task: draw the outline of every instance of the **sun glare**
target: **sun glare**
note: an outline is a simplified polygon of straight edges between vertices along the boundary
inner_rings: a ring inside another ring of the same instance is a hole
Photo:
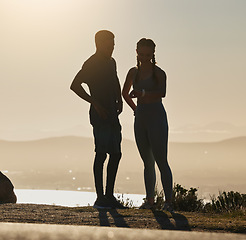
[[[21,1],[15,0],[5,3],[5,14],[13,19],[23,19],[23,20],[27,19],[31,21],[37,19],[41,19],[45,21],[47,19],[51,20],[52,18],[56,18],[58,14],[59,15],[62,15],[71,10],[70,8],[74,7],[75,5],[70,3],[69,1],[61,0],[51,0],[53,1],[45,0],[23,0]]]

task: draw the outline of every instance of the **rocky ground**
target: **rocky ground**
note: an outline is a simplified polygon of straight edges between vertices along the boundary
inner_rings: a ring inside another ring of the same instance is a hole
[[[76,225],[106,226],[111,227],[141,228],[150,229],[165,229],[174,230],[197,231],[219,232],[246,233],[246,219],[245,215],[236,215],[238,216],[228,215],[214,214],[191,212],[177,212],[171,215],[169,212],[133,209],[119,210],[101,210],[99,211],[90,207],[74,207],[76,208],[48,205],[26,204],[0,204],[0,222],[36,223],[53,224]]]

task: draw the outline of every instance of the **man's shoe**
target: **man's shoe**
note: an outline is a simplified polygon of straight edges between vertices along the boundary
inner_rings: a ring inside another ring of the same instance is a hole
[[[108,202],[112,207],[114,209],[128,209],[128,207],[127,207],[122,204],[113,196],[108,196],[106,197],[108,201]]]
[[[98,197],[95,202],[93,206],[93,208],[100,209],[111,209],[113,208],[109,202],[107,198],[103,197]]]
[[[174,213],[174,211],[171,204],[166,202],[164,205],[163,210],[166,211],[171,212],[169,213]]]
[[[154,208],[154,204],[151,204],[147,201],[146,201],[138,208],[141,209],[153,209]]]

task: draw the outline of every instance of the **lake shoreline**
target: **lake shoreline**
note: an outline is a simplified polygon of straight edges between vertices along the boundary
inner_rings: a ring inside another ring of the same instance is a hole
[[[39,204],[54,205],[68,207],[78,207],[93,206],[94,202],[96,198],[96,193],[92,191],[82,191],[62,190],[40,189],[14,189],[15,193],[17,197],[17,203],[24,204]],[[145,196],[140,194],[132,194],[114,193],[115,197],[120,200],[131,203],[132,206],[137,207],[141,205]]]

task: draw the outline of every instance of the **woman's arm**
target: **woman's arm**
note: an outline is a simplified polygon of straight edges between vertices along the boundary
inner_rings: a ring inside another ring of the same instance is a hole
[[[131,69],[130,69],[126,77],[126,78],[125,82],[123,86],[122,95],[127,104],[131,107],[134,112],[136,109],[136,105],[129,94],[131,88],[133,84],[133,79],[135,75],[135,69],[133,68]]]
[[[136,90],[132,90],[132,93],[131,91],[130,95],[133,99],[134,97],[138,98],[141,101],[147,101],[147,102],[156,100],[162,98],[164,98],[166,95],[166,75],[164,71],[159,68],[157,68],[156,71],[156,75],[157,81],[159,86],[157,90],[149,91],[144,90],[146,89]]]

